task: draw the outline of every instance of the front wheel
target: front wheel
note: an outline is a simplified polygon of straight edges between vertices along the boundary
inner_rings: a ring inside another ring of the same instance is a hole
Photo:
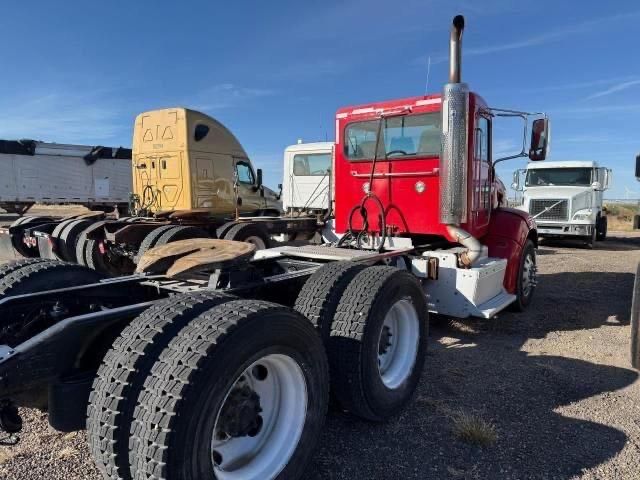
[[[261,480],[280,478],[293,479],[302,478],[306,465],[317,445],[328,403],[328,366],[322,343],[310,322],[299,314],[285,307],[262,301],[236,300],[217,306],[190,321],[169,344],[152,369],[136,408],[131,432],[138,440],[129,444],[137,446],[130,454],[134,479],[178,479]]]
[[[516,301],[512,305],[514,310],[519,311],[524,311],[530,305],[537,283],[537,274],[536,253],[535,246],[531,240],[527,240],[523,249],[520,261],[516,290]]]
[[[597,226],[592,227],[592,231],[591,235],[587,236],[585,239],[585,245],[584,245],[586,249],[593,249],[595,243],[597,239]]]
[[[596,241],[602,241],[606,240],[607,236],[608,226],[608,221],[606,216],[602,216],[598,218],[596,225],[597,232],[596,235]]]

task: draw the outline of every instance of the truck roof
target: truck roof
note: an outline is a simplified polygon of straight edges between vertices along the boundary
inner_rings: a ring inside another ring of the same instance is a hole
[[[331,152],[335,142],[311,142],[309,143],[300,143],[291,145],[286,147],[285,151],[288,152],[311,151],[324,151]]]
[[[365,104],[348,106],[337,109],[336,118],[345,118],[353,116],[358,116],[362,115],[382,112],[386,110],[394,110],[407,108],[412,109],[416,107],[423,107],[429,105],[438,105],[438,109],[442,101],[442,95],[439,93],[419,96],[375,102]],[[480,95],[474,92],[471,92],[479,102],[486,105],[486,103]]]
[[[598,167],[597,162],[589,160],[587,161],[582,160],[580,161],[553,161],[531,162],[527,163],[527,169],[559,168],[593,168]]]

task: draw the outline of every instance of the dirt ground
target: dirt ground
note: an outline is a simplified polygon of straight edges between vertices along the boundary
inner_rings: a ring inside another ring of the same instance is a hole
[[[629,314],[634,273],[640,258],[640,233],[625,232],[614,235],[591,251],[566,243],[544,243],[538,252],[540,278],[533,305],[525,314],[505,313],[492,320],[443,321],[431,328],[430,351],[422,381],[411,403],[401,415],[386,424],[370,424],[336,411],[330,413],[322,440],[306,476],[307,480],[372,479],[640,479],[640,383],[629,365]],[[0,446],[0,478],[9,480],[50,479],[100,479],[86,448],[84,433],[58,434],[49,428],[44,413],[24,410],[25,426],[18,446]],[[456,429],[462,418],[473,420],[490,433],[482,447],[464,442]]]

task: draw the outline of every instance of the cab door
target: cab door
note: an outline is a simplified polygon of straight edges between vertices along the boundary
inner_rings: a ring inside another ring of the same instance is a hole
[[[250,214],[257,213],[264,208],[264,199],[260,193],[259,188],[257,188],[256,176],[251,164],[248,159],[242,158],[234,158],[236,182],[237,184],[239,209],[240,213]]]
[[[490,220],[491,198],[491,129],[491,118],[478,112],[476,119],[474,142],[474,147],[472,181],[472,209],[471,207],[472,221],[475,229],[481,229],[487,226]]]

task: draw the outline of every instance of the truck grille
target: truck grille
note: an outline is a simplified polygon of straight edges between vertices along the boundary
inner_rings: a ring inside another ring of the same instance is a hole
[[[568,200],[552,199],[530,199],[529,210],[530,214],[538,220],[565,221],[568,221]]]

